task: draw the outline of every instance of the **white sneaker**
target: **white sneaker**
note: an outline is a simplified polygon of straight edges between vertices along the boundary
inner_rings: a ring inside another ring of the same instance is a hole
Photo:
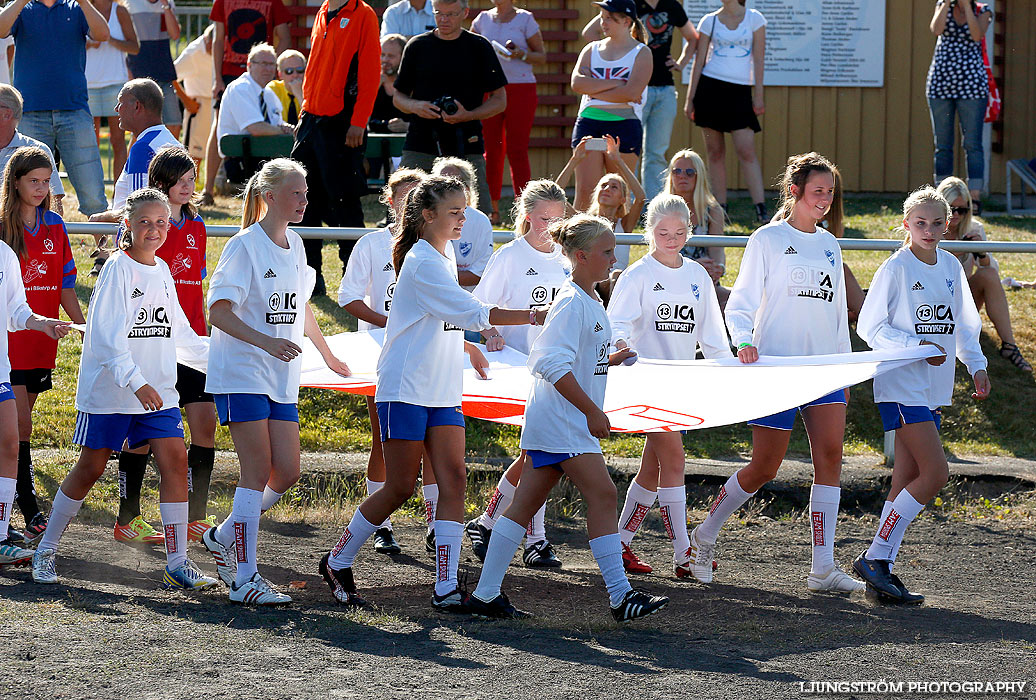
[[[55,564],[56,556],[56,550],[49,548],[46,549],[40,548],[34,551],[32,558],[32,577],[34,582],[42,584],[55,584],[58,580]]]
[[[696,527],[692,532],[690,538],[690,546],[686,552],[689,561],[677,568],[689,569],[692,576],[702,583],[711,583],[713,578],[713,562],[715,554],[715,543],[710,543],[697,536],[698,528]]]
[[[815,593],[822,592],[849,593],[866,590],[866,586],[864,582],[851,577],[843,571],[836,565],[823,574],[810,573],[807,579],[807,586],[809,591]]]
[[[227,586],[232,586],[236,579],[237,568],[236,545],[228,547],[222,544],[215,536],[216,527],[205,530],[202,536],[203,544],[213,557],[216,565],[217,575]]]
[[[248,582],[237,588],[232,583],[229,595],[231,602],[264,606],[284,605],[292,602],[291,597],[276,590],[257,572]]]

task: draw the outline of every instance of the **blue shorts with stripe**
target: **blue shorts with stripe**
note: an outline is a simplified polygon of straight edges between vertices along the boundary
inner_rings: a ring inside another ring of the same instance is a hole
[[[578,456],[585,453],[556,453],[538,450],[527,450],[526,453],[531,462],[533,468],[551,467],[562,472],[561,463],[567,460]]]
[[[2,382],[0,385],[0,402],[9,400],[13,400],[15,397],[11,383],[7,382]]]
[[[764,417],[748,421],[749,426],[758,426],[781,430],[790,431],[793,427],[796,414],[803,409],[814,406],[833,404],[846,404],[845,390],[839,389],[815,400],[793,408]]]
[[[235,393],[233,394],[214,394],[213,398],[217,411],[220,424],[225,425],[231,422],[247,422],[267,419],[299,423],[297,404],[276,402],[265,395],[257,394]]]
[[[122,449],[124,442],[132,449],[142,446],[151,439],[174,437],[182,440],[184,436],[183,423],[179,408],[175,407],[142,414],[93,414],[78,412],[73,439],[73,443],[89,449],[109,449],[115,451]]]
[[[926,406],[909,406],[894,402],[879,402],[877,405],[885,431],[894,431],[908,424],[915,424],[929,421],[934,422],[937,432],[941,429],[942,412],[940,408],[930,409]]]
[[[376,406],[382,442],[392,439],[423,441],[429,428],[441,426],[466,426],[461,406],[443,407],[428,407],[402,402],[377,402]]]

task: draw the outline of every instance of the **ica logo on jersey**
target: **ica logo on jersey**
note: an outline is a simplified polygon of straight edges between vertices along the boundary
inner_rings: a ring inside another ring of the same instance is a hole
[[[272,325],[290,325],[295,323],[297,312],[297,292],[293,291],[277,291],[270,295],[268,302],[269,309],[266,314],[266,323]]]
[[[171,338],[171,326],[168,314],[165,306],[147,305],[140,308],[137,312],[133,326],[130,330],[127,337],[131,339],[154,338]]]
[[[598,353],[598,357],[594,372],[594,376],[608,375],[609,363],[608,350],[610,342],[604,342],[599,346]]]
[[[955,327],[951,306],[944,304],[923,304],[916,307],[915,316],[918,322],[915,326],[915,334],[920,335],[938,334],[945,335],[953,335]]]
[[[695,327],[693,306],[686,304],[674,304],[662,303],[657,308],[655,326],[657,332],[668,332],[691,333]]]
[[[799,265],[788,268],[788,296],[812,298],[828,302],[833,302],[834,296],[834,286],[831,273],[821,268]]]

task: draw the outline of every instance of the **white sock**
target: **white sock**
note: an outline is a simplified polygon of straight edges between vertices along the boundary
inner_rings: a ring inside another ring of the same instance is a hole
[[[329,563],[331,569],[338,570],[352,566],[356,555],[365,542],[375,533],[377,527],[367,521],[358,508],[336,545],[332,548]]]
[[[490,602],[500,594],[502,581],[526,531],[522,526],[505,517],[501,517],[497,522],[489,542],[489,546],[478,583],[473,595],[484,602]]]
[[[16,478],[0,477],[0,541],[6,540],[8,536],[8,531],[12,508],[15,499],[17,482]]]
[[[187,538],[188,502],[160,503],[160,510],[165,539],[167,559],[167,568],[171,571],[180,566],[187,558],[186,549]]]
[[[622,544],[629,545],[644,519],[656,501],[656,492],[644,488],[634,480],[630,482],[627,492],[625,502],[618,523],[619,534]]]
[[[906,528],[917,516],[925,506],[916,501],[907,490],[903,489],[895,498],[887,515],[881,522],[866,555],[867,559],[891,560],[902,542]]]
[[[529,547],[540,543],[546,540],[545,527],[545,503],[534,514],[529,526],[526,531],[526,546]]]
[[[43,537],[39,544],[37,549],[52,549],[57,550],[60,539],[70,523],[80,510],[84,500],[74,500],[66,496],[63,491],[59,488],[55,496],[47,524],[47,528]]]
[[[883,523],[887,517],[892,507],[892,502],[888,500],[884,501],[882,511],[879,519],[879,523]],[[894,550],[892,553],[889,569],[891,571],[894,560],[898,550]]]
[[[660,487],[657,492],[659,506],[661,515],[666,532],[672,543],[675,563],[684,563],[687,559],[686,553],[690,546],[687,528],[686,501],[686,486],[677,487]]]
[[[438,484],[422,485],[422,493],[425,505],[425,513],[427,532],[433,532],[439,492]]]
[[[436,551],[436,573],[435,594],[441,596],[447,595],[458,589],[458,568],[464,523],[446,520],[436,520],[434,524]]]
[[[215,535],[222,544],[233,542],[236,550],[237,572],[235,586],[239,587],[249,581],[257,571],[257,554],[258,524],[260,519],[263,494],[257,490],[240,487],[236,487],[231,514],[219,525]]]
[[[488,529],[492,530],[513,499],[516,491],[516,486],[511,484],[504,475],[502,476],[490,501],[486,508],[485,512],[479,517],[479,523]]]
[[[264,513],[273,507],[281,498],[285,494],[276,492],[267,485],[264,489],[262,496],[261,507],[261,512]]]
[[[738,472],[735,472],[721,488],[706,518],[697,529],[698,535],[708,542],[715,543],[721,528],[733,513],[739,509],[754,493],[747,493],[741,486],[738,480]]]
[[[369,496],[381,489],[385,483],[384,481],[379,482],[368,479],[366,480],[367,494]],[[386,518],[379,528],[387,528],[391,530],[392,526],[389,518]]]
[[[622,560],[621,540],[618,533],[614,533],[589,540],[590,548],[604,579],[611,605],[615,606],[619,604],[628,591],[632,589],[623,567]]]
[[[840,499],[840,488],[830,486],[814,484],[811,489],[810,500],[810,522],[812,538],[812,573],[820,574],[828,571],[835,566],[833,552],[835,531]]]

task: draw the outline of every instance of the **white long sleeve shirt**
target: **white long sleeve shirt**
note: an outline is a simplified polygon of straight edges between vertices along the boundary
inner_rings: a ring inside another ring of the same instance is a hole
[[[911,406],[924,406],[931,409],[951,403],[956,359],[960,358],[972,376],[988,365],[978,342],[982,324],[962,266],[951,253],[939,249],[936,265],[929,265],[919,260],[907,247],[896,252],[880,266],[872,281],[857,323],[858,334],[875,350],[915,346],[926,340],[944,347],[947,357],[943,365],[933,366],[925,362],[914,362],[877,376],[874,380],[874,398],[876,402],[895,402]]]
[[[288,248],[282,248],[273,242],[257,222],[232,237],[224,248],[210,282],[207,302],[209,307],[219,300],[229,300],[233,312],[248,326],[266,335],[289,340],[301,347],[304,335],[306,305],[315,285],[315,271],[307,266],[302,239],[291,229],[287,230]],[[206,391],[213,394],[244,393],[262,394],[279,403],[297,403],[302,359],[298,357],[286,363],[258,347],[233,337],[213,326]]]
[[[559,453],[601,453],[600,441],[589,433],[585,415],[559,393],[554,384],[570,371],[579,385],[598,407],[603,407],[606,388],[611,335],[608,317],[599,299],[593,298],[569,280],[562,287],[548,313],[542,331],[533,344],[528,363],[534,378],[526,406],[525,420],[520,439],[520,448]]]
[[[442,254],[421,238],[405,256],[394,290],[392,308],[385,330],[385,338],[377,368],[376,402],[400,402],[429,407],[461,406],[463,391],[463,330],[483,330],[490,327],[489,312],[497,305],[484,303],[459,286],[452,246],[446,245],[446,255]]]
[[[835,237],[819,226],[812,234],[797,230],[785,220],[764,225],[752,234],[745,249],[738,275],[726,304],[726,322],[734,347],[750,341],[762,355],[785,356],[851,353],[841,252]]]
[[[556,244],[550,253],[540,252],[530,245],[525,238],[521,237],[502,246],[493,254],[474,293],[481,300],[502,308],[519,309],[545,309],[554,299],[570,275],[570,263]],[[507,346],[527,355],[542,328],[531,326],[503,326],[498,328]]]
[[[392,232],[388,227],[366,234],[358,240],[349,258],[338,292],[338,304],[343,307],[356,300],[364,301],[373,311],[388,316],[396,280],[395,271],[392,264]],[[374,326],[362,320],[358,321],[358,330],[363,331],[369,330]]]
[[[0,239],[0,319],[4,320],[7,331],[13,332],[25,330],[25,325],[33,313],[27,303],[23,285],[21,263],[11,248]],[[9,383],[11,366],[8,355],[8,333],[0,330],[0,384]]]
[[[667,267],[649,254],[630,266],[619,278],[609,303],[608,314],[611,324],[613,345],[622,339],[641,356],[647,358],[673,360],[694,360],[698,344],[706,358],[731,357],[729,341],[712,280],[701,264],[682,257],[680,268]]]
[[[182,358],[204,365],[208,352],[208,342],[193,331],[179,303],[174,283],[166,262],[157,257],[154,265],[144,265],[122,252],[112,255],[102,270],[90,302],[79,372],[76,399],[76,410],[92,414],[142,414],[147,412],[133,393],[147,384],[156,390],[166,408],[177,406],[179,397],[175,387],[177,378],[177,347]]]
[[[465,212],[465,222],[462,229],[460,238],[452,241],[458,270],[462,272],[466,271],[481,277],[484,273],[489,260],[493,253],[493,230],[492,225],[488,217],[478,209],[468,206]],[[464,286],[468,291],[472,291],[475,286]]]

